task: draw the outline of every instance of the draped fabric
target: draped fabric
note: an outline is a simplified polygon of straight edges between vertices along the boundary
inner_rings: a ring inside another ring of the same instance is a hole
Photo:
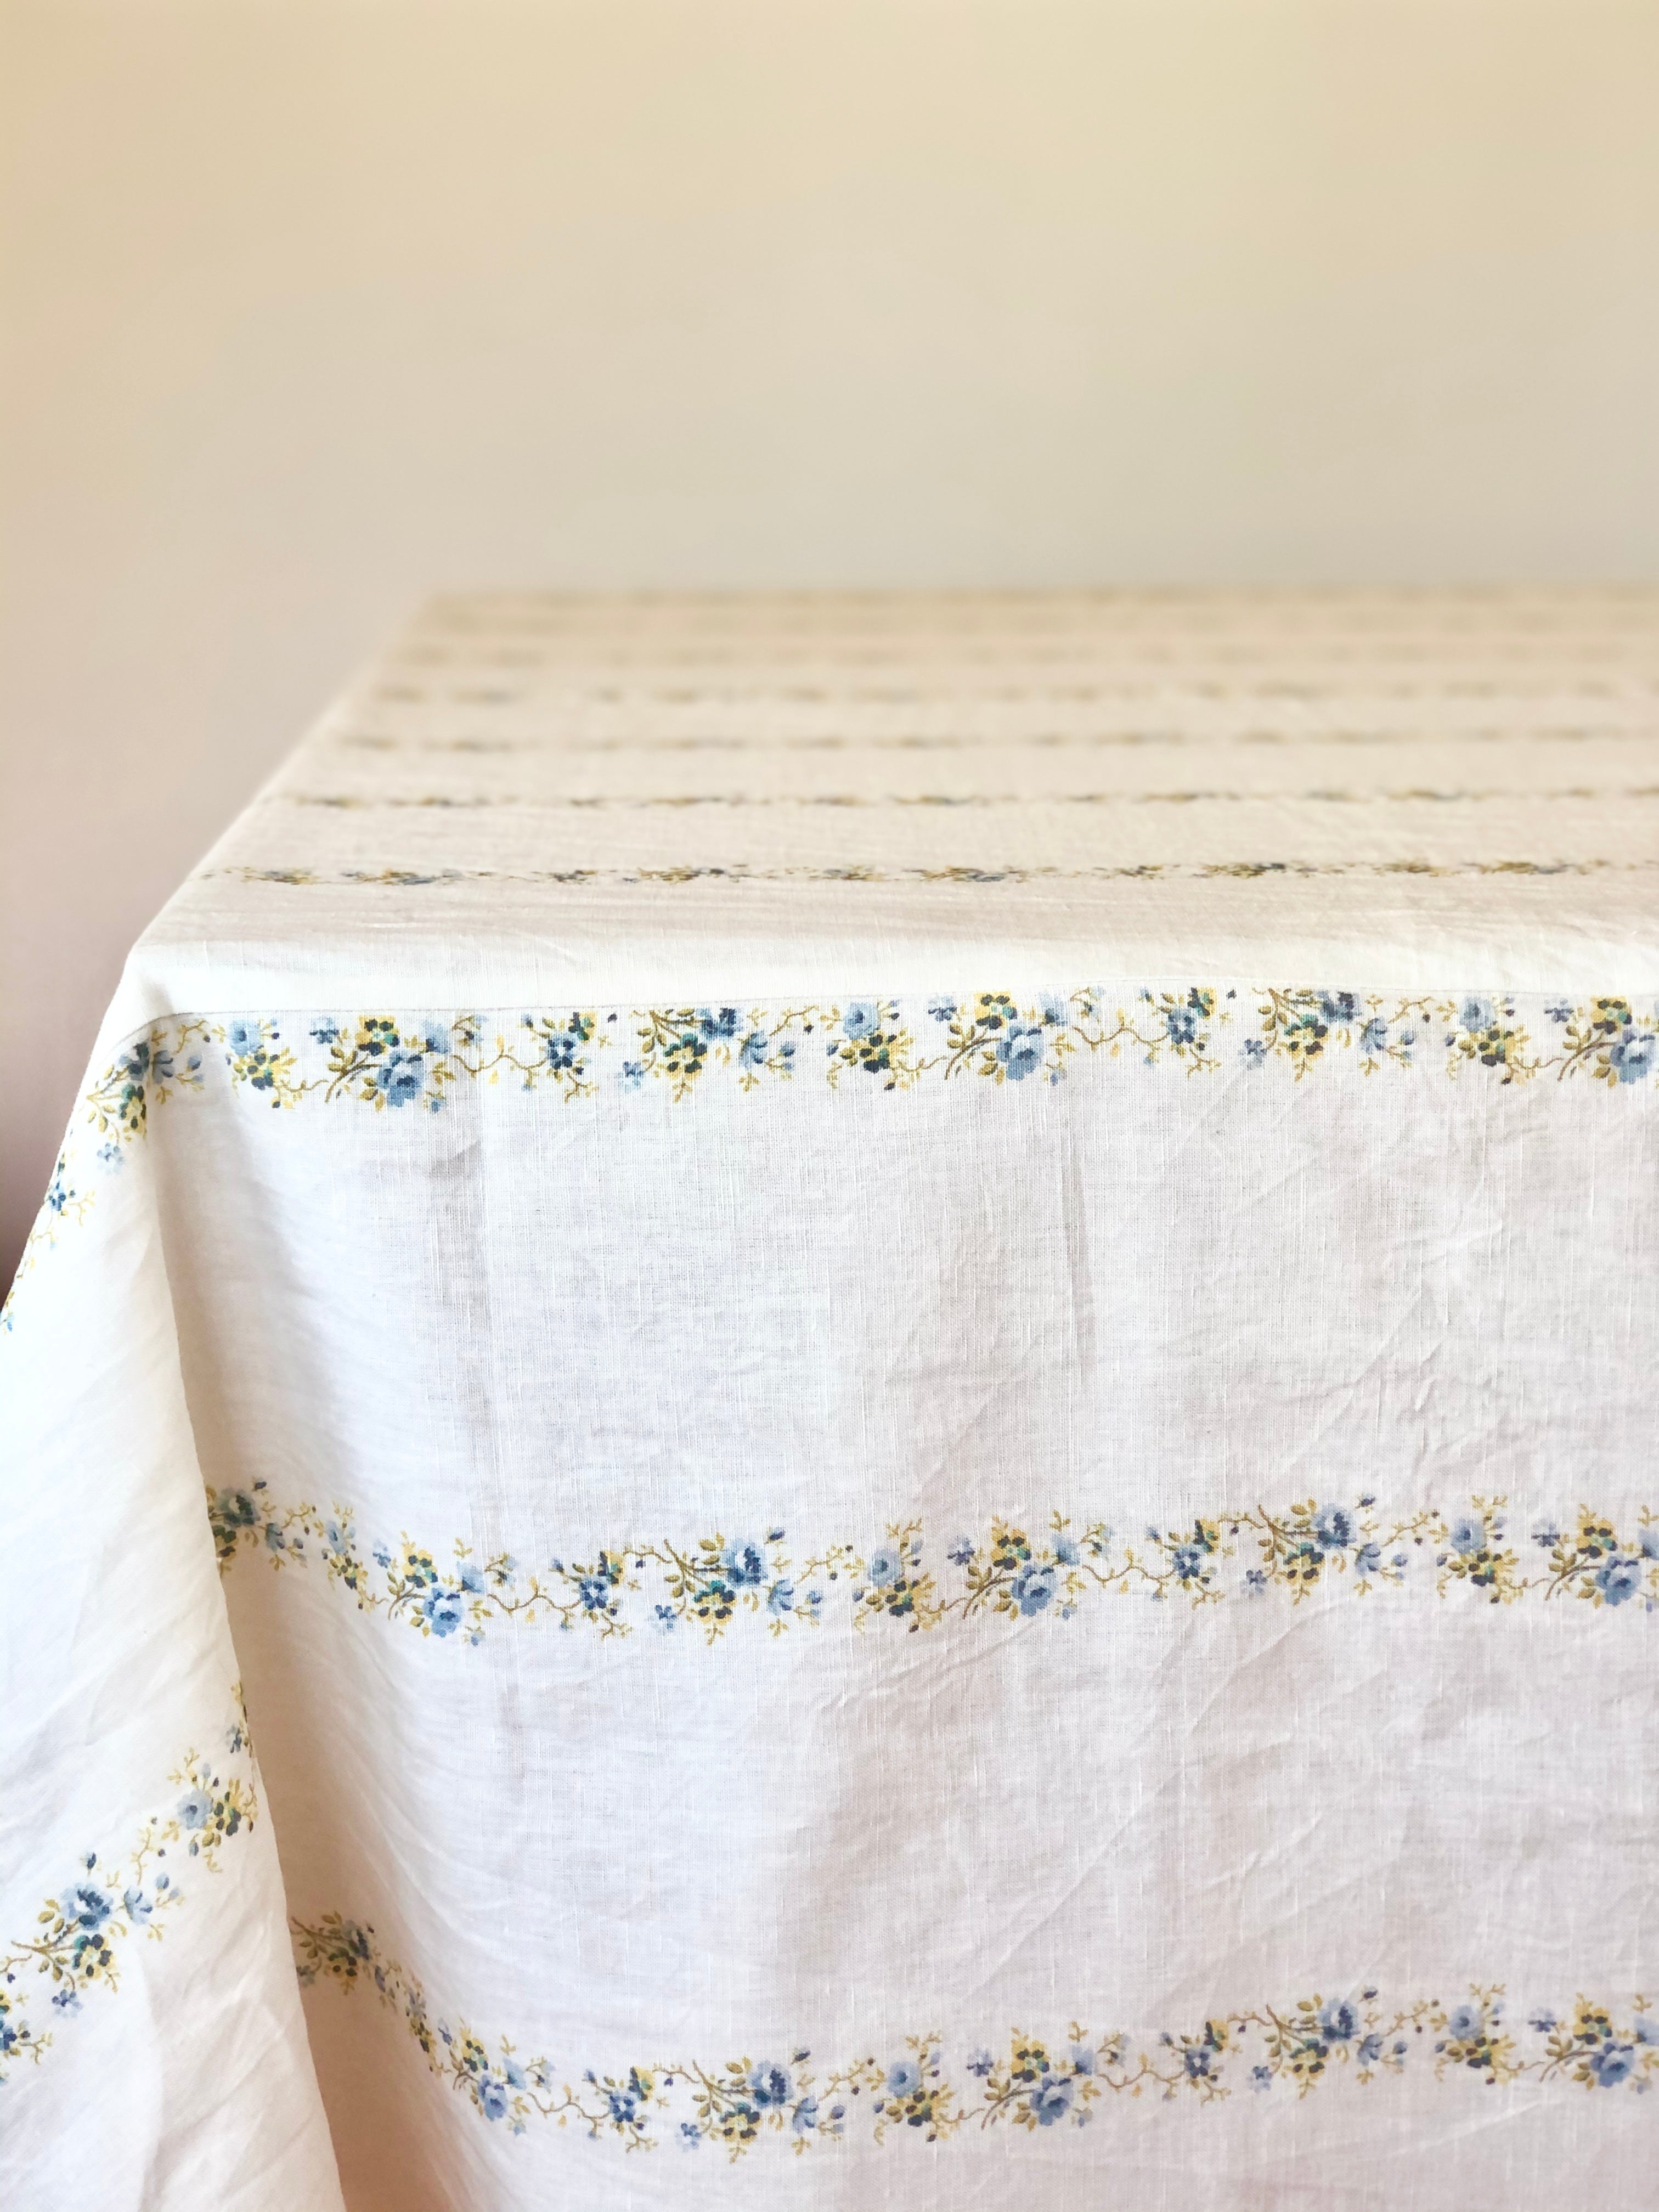
[[[330,713],[134,948],[5,1315],[5,1698],[0,1739],[0,2173],[19,2206],[441,2212],[1284,2206],[1540,2212],[1659,2204],[1656,1811],[1659,1266],[1659,596],[1091,594],[583,599],[506,593],[438,601]]]

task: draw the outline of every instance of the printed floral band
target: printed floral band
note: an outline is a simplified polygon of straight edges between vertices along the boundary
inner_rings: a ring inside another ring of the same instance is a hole
[[[507,1080],[529,1091],[545,1085],[568,1102],[593,1097],[604,1075],[631,1092],[656,1089],[681,1102],[714,1078],[750,1092],[819,1067],[831,1092],[872,1086],[893,1093],[961,1078],[995,1085],[1061,1082],[1079,1049],[1209,1077],[1228,1066],[1287,1067],[1299,1083],[1313,1069],[1342,1066],[1363,1073],[1436,1068],[1505,1084],[1587,1075],[1613,1090],[1648,1084],[1659,1072],[1659,1006],[1643,1012],[1625,997],[1522,1004],[1513,994],[1404,998],[1327,989],[1239,989],[1196,984],[1182,990],[1143,990],[1122,1005],[1097,985],[1024,1003],[1001,991],[935,999],[922,1007],[878,998],[817,1005],[527,1012],[492,1036],[479,1015],[182,1018],[154,1024],[121,1051],[82,1103],[98,1168],[118,1170],[125,1146],[146,1133],[151,1107],[205,1089],[210,1076],[277,1109],[356,1102],[380,1111],[416,1105],[436,1112],[453,1085]],[[94,1170],[71,1135],[58,1163],[16,1279],[92,1206]],[[13,1326],[13,1297],[0,1318]]]
[[[192,1861],[217,1875],[221,1847],[254,1827],[258,1808],[245,1706],[240,1684],[232,1690],[237,1716],[225,1734],[225,1751],[246,1769],[226,1780],[196,1750],[188,1751],[170,1778],[177,1793],[170,1809],[149,1817],[126,1859],[102,1862],[95,1850],[82,1856],[57,1893],[43,1901],[33,1931],[0,1950],[0,2084],[21,2058],[39,2062],[53,2040],[25,2016],[19,1977],[31,1972],[51,1979],[50,2008],[61,2019],[80,2011],[82,1995],[94,1987],[118,1988],[121,1943],[136,1929],[156,1942],[165,1935],[166,1918],[185,1901],[187,1892],[175,1877]]]
[[[1380,1518],[1370,1496],[1352,1505],[1308,1499],[1276,1513],[1259,1505],[1123,1537],[1101,1522],[1078,1528],[1056,1511],[1039,1534],[999,1517],[984,1534],[952,1537],[935,1572],[919,1519],[892,1525],[875,1547],[836,1544],[796,1563],[781,1527],[756,1536],[704,1535],[599,1548],[584,1561],[556,1559],[532,1571],[507,1552],[480,1559],[458,1539],[444,1558],[407,1536],[362,1551],[350,1509],[272,1508],[258,1480],[249,1488],[210,1491],[208,1507],[222,1571],[246,1554],[263,1555],[276,1569],[318,1559],[333,1586],[428,1637],[481,1643],[492,1622],[547,1623],[613,1638],[642,1623],[665,1632],[685,1626],[714,1643],[745,1613],[764,1622],[773,1636],[836,1615],[861,1632],[878,1620],[921,1632],[975,1616],[1069,1620],[1082,1605],[1109,1592],[1205,1603],[1276,1593],[1295,1603],[1340,1577],[1356,1595],[1407,1587],[1501,1604],[1570,1595],[1594,1607],[1653,1612],[1659,1604],[1659,1516],[1646,1509],[1621,1533],[1609,1517],[1584,1505],[1566,1523],[1534,1520],[1522,1551],[1510,1537],[1504,1497],[1472,1498],[1463,1510],[1421,1510],[1399,1519]]]
[[[420,1981],[383,1952],[372,1928],[330,1912],[314,1924],[293,1923],[301,1981],[368,1988],[404,2020],[434,2074],[466,2096],[479,2116],[520,2133],[538,2116],[620,2141],[627,2149],[718,2145],[736,2159],[768,2135],[802,2152],[861,2123],[877,2143],[907,2135],[937,2143],[972,2124],[1039,2130],[1087,2124],[1108,2096],[1224,2099],[1237,2087],[1266,2093],[1282,2084],[1302,2094],[1344,2074],[1360,2084],[1428,2066],[1437,2081],[1470,2073],[1489,2086],[1528,2080],[1644,2091],[1659,2074],[1659,2023],[1640,1994],[1623,2013],[1580,1995],[1565,2014],[1534,2008],[1522,2027],[1509,2021],[1502,1985],[1473,1986],[1466,1997],[1389,2005],[1375,1989],[1225,2014],[1188,2033],[1165,2033],[1145,2042],[1120,2033],[1095,2036],[1074,2021],[1062,2039],[1038,2039],[1016,2028],[1001,2052],[980,2048],[951,2059],[938,2031],[907,2038],[902,2051],[817,2072],[805,2048],[781,2057],[731,2059],[720,2065],[661,2062],[565,2081],[546,2059],[521,2057],[505,2038],[492,2049],[465,2024],[434,2020]]]

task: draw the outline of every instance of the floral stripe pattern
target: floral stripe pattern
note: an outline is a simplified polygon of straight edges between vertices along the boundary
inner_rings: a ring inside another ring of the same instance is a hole
[[[1564,1521],[1539,1516],[1517,1537],[1504,1496],[1473,1497],[1463,1509],[1383,1516],[1370,1495],[1352,1504],[1305,1499],[1280,1510],[1256,1505],[1122,1536],[1101,1521],[1075,1525],[1057,1511],[1037,1530],[998,1517],[981,1534],[953,1535],[936,1554],[918,1519],[890,1525],[878,1543],[829,1545],[797,1561],[780,1526],[751,1536],[712,1532],[683,1540],[621,1541],[532,1570],[507,1551],[481,1557],[459,1539],[445,1551],[401,1535],[397,1542],[362,1546],[349,1508],[275,1507],[264,1481],[210,1492],[208,1506],[222,1571],[242,1556],[263,1557],[276,1570],[318,1562],[330,1581],[363,1609],[404,1624],[423,1637],[478,1645],[496,1624],[547,1625],[611,1638],[643,1625],[660,1632],[689,1632],[713,1644],[748,1620],[775,1637],[834,1618],[855,1630],[930,1632],[967,1619],[1071,1620],[1083,1606],[1110,1594],[1199,1605],[1275,1595],[1294,1605],[1334,1583],[1363,1598],[1382,1589],[1414,1589],[1498,1606],[1564,1597],[1598,1608],[1659,1609],[1659,1515],[1646,1508],[1626,1528],[1588,1504]]]
[[[1490,2087],[1524,2081],[1644,2091],[1659,2076],[1659,2022],[1641,1994],[1621,2009],[1581,1994],[1562,2012],[1544,2007],[1511,2019],[1502,1985],[1474,1986],[1462,1997],[1388,2003],[1375,1988],[1226,2013],[1190,2029],[1139,2039],[1125,2033],[1093,2033],[1076,2021],[1057,2039],[1013,2030],[1004,2046],[951,2054],[937,2030],[904,2039],[902,2048],[821,2069],[809,2049],[714,2063],[657,2061],[610,2072],[564,2070],[433,2014],[420,1980],[384,1952],[372,1928],[334,1913],[293,1926],[301,1982],[368,1990],[404,2021],[433,2073],[465,2097],[481,2119],[522,2134],[534,2118],[550,2119],[636,2150],[670,2142],[688,2151],[712,2145],[735,2160],[767,2138],[801,2153],[860,2130],[878,2143],[905,2137],[936,2144],[967,2130],[1082,2127],[1113,2097],[1222,2100],[1238,2089],[1302,2095],[1344,2076],[1357,2084],[1427,2069],[1437,2081],[1470,2075]]]
[[[147,1818],[128,1856],[110,1860],[90,1850],[78,1859],[57,1892],[42,1901],[33,1929],[0,1949],[0,2084],[24,2060],[38,2063],[52,2043],[52,2029],[35,2026],[27,2009],[25,1977],[50,1985],[49,2014],[58,2022],[81,2010],[83,1995],[96,1988],[115,1990],[119,1984],[122,1944],[137,1933],[157,1942],[189,1893],[178,1878],[195,1865],[217,1875],[222,1848],[253,1828],[258,1812],[246,1713],[240,1684],[233,1690],[236,1717],[226,1731],[222,1752],[243,1770],[221,1774],[215,1762],[190,1749],[169,1778],[175,1793],[168,1808]]]
[[[524,1012],[499,1029],[477,1015],[179,1018],[155,1024],[125,1047],[83,1099],[82,1143],[65,1146],[17,1280],[93,1206],[97,1170],[118,1171],[125,1148],[147,1133],[152,1110],[178,1096],[204,1093],[210,1080],[279,1111],[319,1104],[439,1112],[455,1090],[483,1082],[552,1091],[568,1103],[593,1097],[603,1084],[684,1101],[714,1081],[750,1093],[818,1072],[830,1092],[910,1092],[925,1083],[1058,1085],[1082,1057],[1098,1055],[1211,1078],[1231,1066],[1286,1069],[1296,1081],[1341,1066],[1364,1075],[1426,1068],[1504,1085],[1585,1077],[1613,1091],[1651,1084],[1659,1073],[1659,1011],[1616,996],[1524,1005],[1511,994],[1404,998],[1333,989],[1239,988],[1198,983],[1175,989],[1146,989],[1121,1003],[1101,986],[1026,1000],[1000,990],[935,998],[923,1006],[878,998],[766,1007],[724,1006]]]

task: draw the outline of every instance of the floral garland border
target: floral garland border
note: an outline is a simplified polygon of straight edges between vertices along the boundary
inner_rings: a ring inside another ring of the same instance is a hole
[[[1006,991],[933,998],[921,1013],[894,1000],[872,998],[827,1004],[527,1012],[491,1036],[479,1014],[428,1018],[376,1013],[311,1018],[298,1040],[283,1031],[289,1017],[178,1018],[154,1024],[124,1047],[82,1102],[100,1168],[118,1171],[125,1148],[147,1133],[151,1109],[181,1094],[204,1092],[210,1067],[223,1065],[231,1087],[280,1110],[354,1100],[379,1112],[415,1104],[438,1112],[456,1084],[511,1080],[527,1091],[547,1085],[568,1103],[596,1095],[603,1056],[627,1039],[613,1066],[625,1091],[659,1088],[682,1103],[720,1070],[744,1092],[790,1079],[817,1056],[829,1087],[906,1092],[927,1080],[1060,1084],[1078,1050],[1178,1066],[1189,1077],[1221,1071],[1233,1041],[1246,1066],[1288,1066],[1296,1080],[1346,1059],[1364,1076],[1431,1065],[1435,1037],[1448,1076],[1471,1072],[1508,1086],[1552,1073],[1559,1080],[1585,1074],[1613,1091],[1659,1078],[1659,1004],[1644,1014],[1624,996],[1545,1003],[1523,1014],[1516,994],[1402,997],[1339,990],[1263,988],[1192,987],[1139,993],[1121,1005],[1100,985],[1023,1002]],[[84,1220],[96,1194],[73,1133],[60,1156],[16,1274],[20,1283],[66,1227]],[[1541,1018],[1560,1033],[1540,1045],[1528,1026]],[[1235,1025],[1252,1002],[1255,1019],[1244,1035]],[[0,1326],[13,1327],[15,1282]]]
[[[1496,1606],[1570,1596],[1595,1607],[1659,1610],[1659,1514],[1646,1507],[1622,1534],[1609,1516],[1583,1504],[1565,1528],[1552,1517],[1534,1521],[1528,1537],[1541,1562],[1529,1572],[1511,1534],[1505,1496],[1473,1497],[1462,1510],[1424,1509],[1385,1520],[1370,1495],[1352,1505],[1308,1498],[1280,1511],[1256,1504],[1121,1537],[1101,1521],[1077,1528],[1056,1510],[1040,1532],[998,1516],[981,1536],[956,1535],[945,1548],[950,1576],[927,1564],[920,1519],[891,1524],[877,1545],[833,1544],[797,1563],[785,1548],[786,1530],[601,1546],[585,1561],[552,1558],[544,1569],[527,1570],[507,1551],[480,1558],[459,1538],[447,1557],[408,1536],[362,1549],[350,1508],[273,1507],[263,1479],[247,1487],[210,1490],[207,1504],[222,1573],[242,1556],[264,1556],[276,1571],[319,1558],[331,1585],[349,1594],[361,1610],[404,1623],[425,1638],[480,1644],[493,1623],[549,1624],[609,1638],[629,1635],[640,1620],[663,1632],[688,1628],[714,1644],[745,1615],[764,1623],[774,1638],[837,1612],[860,1632],[881,1620],[916,1632],[974,1618],[1071,1620],[1083,1604],[1109,1593],[1188,1601],[1194,1607],[1275,1591],[1295,1604],[1340,1577],[1355,1595],[1431,1583],[1441,1598],[1458,1590]]]
[[[128,1856],[103,1863],[95,1850],[82,1854],[66,1882],[37,1911],[35,1931],[0,1948],[0,2084],[22,2059],[39,2063],[54,2039],[52,2031],[35,2028],[26,2012],[18,1978],[31,1970],[52,1982],[51,2009],[61,2019],[80,2011],[83,1995],[94,1987],[119,1988],[120,1943],[137,1929],[151,1941],[162,1940],[167,1916],[185,1900],[167,1862],[170,1852],[220,1874],[220,1849],[256,1826],[258,1810],[246,1709],[240,1683],[232,1688],[236,1717],[224,1735],[225,1751],[234,1759],[246,1754],[247,1771],[224,1779],[197,1750],[189,1749],[168,1778],[180,1793],[170,1810],[147,1818]]]
[[[1224,2013],[1193,2030],[1139,2039],[1121,2032],[1096,2036],[1075,2021],[1054,2039],[1012,2030],[1005,2052],[980,2049],[950,2057],[939,2031],[907,2037],[897,2055],[863,2057],[818,2074],[805,2047],[783,2058],[736,2057],[718,2064],[659,2061],[608,2074],[587,2069],[572,2083],[544,2057],[524,2057],[504,2036],[492,2045],[466,2024],[434,2019],[422,1982],[384,1951],[371,1926],[330,1911],[313,1923],[292,1923],[301,1983],[369,1990],[404,2022],[432,2073],[463,2095],[480,2118],[521,2135],[536,2118],[647,2151],[668,2140],[689,2150],[715,2144],[735,2160],[768,2136],[787,2141],[797,2154],[845,2136],[856,2111],[867,2113],[873,2142],[905,2136],[936,2144],[968,2128],[1085,2126],[1109,2097],[1225,2100],[1241,2077],[1257,2093],[1287,2085],[1300,2097],[1345,2074],[1360,2085],[1419,2066],[1425,2038],[1436,2080],[1471,2073],[1490,2087],[1528,2080],[1644,2092],[1659,2077],[1659,2021],[1639,1993],[1626,2012],[1579,1994],[1565,2015],[1534,2008],[1520,2032],[1509,2021],[1503,1984],[1472,1985],[1465,1997],[1386,2004],[1376,1989]]]

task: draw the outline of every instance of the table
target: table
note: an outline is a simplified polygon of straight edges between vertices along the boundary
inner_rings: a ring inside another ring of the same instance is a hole
[[[1659,1340],[1659,594],[1629,592],[454,598],[437,601],[333,708],[135,947],[7,1313],[0,2167],[18,2204],[273,2212],[611,2208],[1499,2208],[1659,2204],[1653,1656],[1659,1555],[1654,1381]]]

